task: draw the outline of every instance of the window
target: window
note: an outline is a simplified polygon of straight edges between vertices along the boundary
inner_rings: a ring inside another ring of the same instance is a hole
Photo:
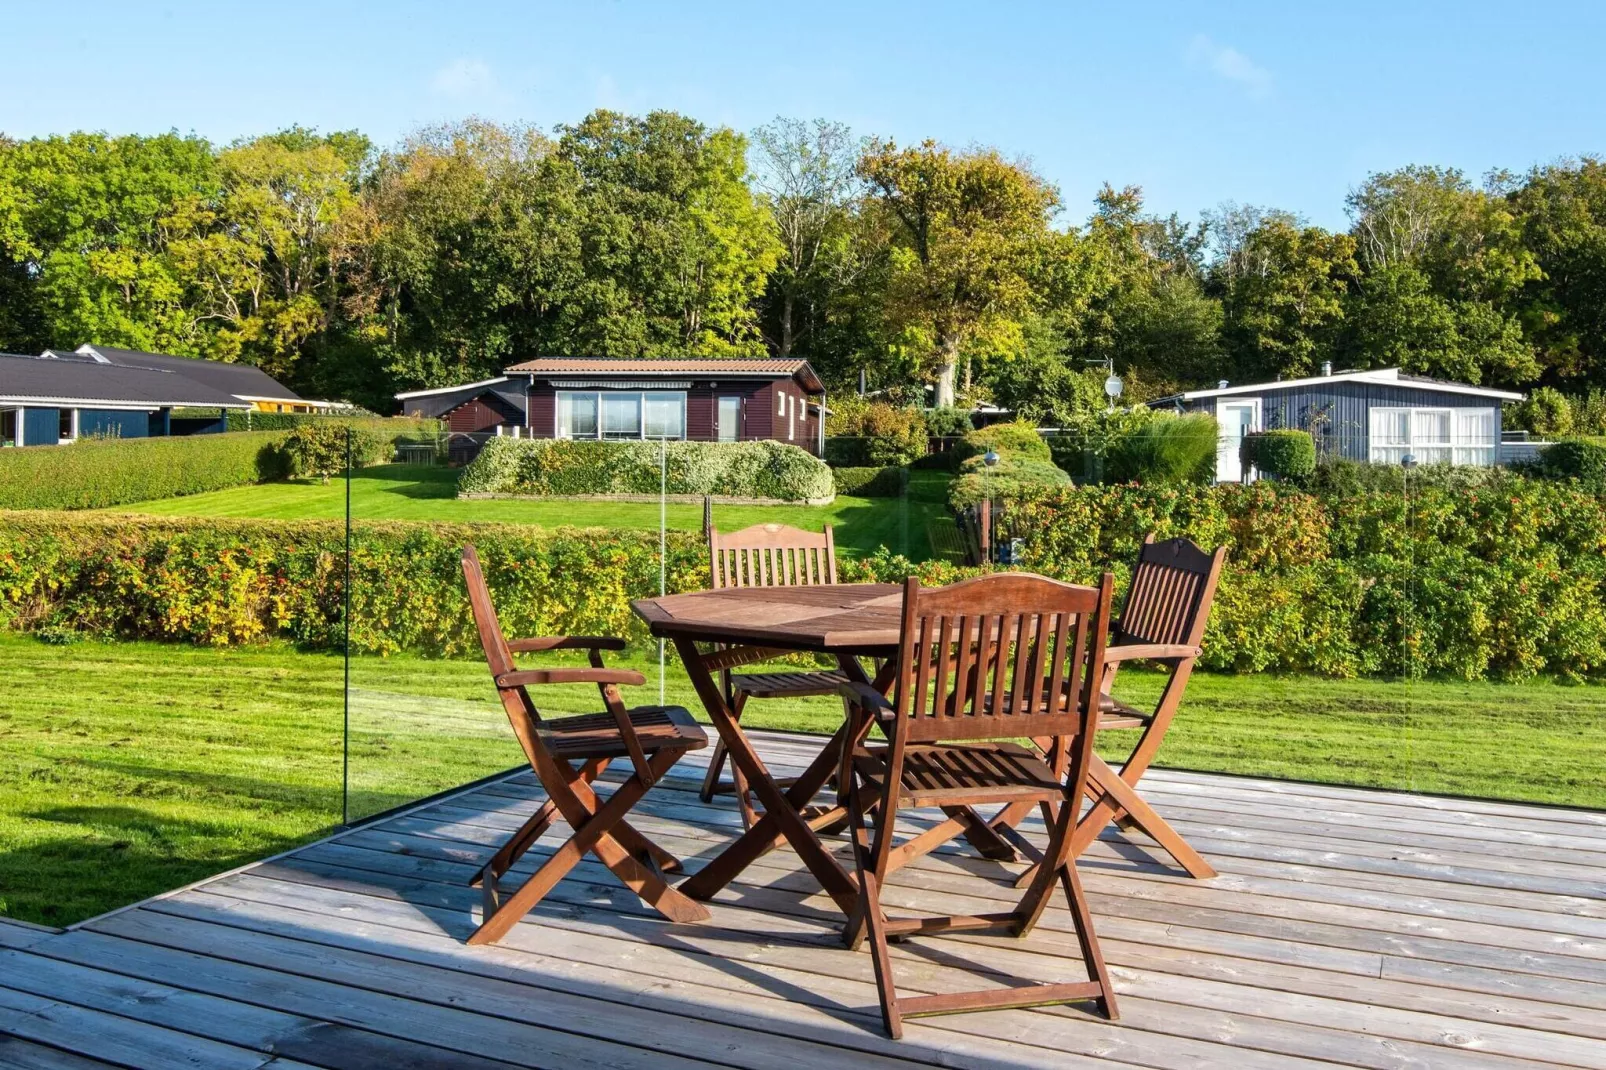
[[[596,438],[598,433],[598,395],[594,393],[558,392],[557,397],[557,419],[556,438]]]
[[[643,433],[645,438],[682,439],[685,435],[685,394],[681,392],[649,392],[642,395],[645,415]]]
[[[681,439],[686,437],[686,394],[682,391],[616,391],[560,391],[556,393],[555,436],[559,438],[594,439]]]
[[[786,413],[787,397],[784,391],[777,390],[778,404],[777,417],[784,417]]]
[[[1370,417],[1371,438],[1369,456],[1374,463],[1402,463],[1408,454],[1421,464],[1494,464],[1496,452],[1494,409],[1466,409],[1387,407],[1372,409]]]
[[[78,433],[78,414],[76,409],[59,409],[59,423],[58,438],[60,443],[67,443],[75,440]]]
[[[0,411],[0,448],[17,446],[20,423],[20,411],[12,409]]]
[[[729,442],[738,441],[741,409],[741,397],[723,396],[718,398],[717,423],[717,436],[719,441]]]
[[[642,438],[641,412],[642,408],[642,396],[636,393],[602,393],[601,397],[602,425],[602,437],[606,439]]]

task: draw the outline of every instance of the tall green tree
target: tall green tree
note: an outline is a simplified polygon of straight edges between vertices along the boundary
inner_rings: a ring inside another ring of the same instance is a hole
[[[1535,169],[1507,197],[1522,229],[1524,247],[1533,254],[1540,274],[1528,280],[1522,299],[1522,314],[1528,337],[1536,347],[1537,358],[1552,381],[1606,384],[1606,161],[1588,156]]]
[[[762,351],[755,306],[781,250],[772,219],[749,185],[745,138],[727,128],[710,129],[685,116],[661,110],[640,118],[599,110],[575,125],[560,127],[556,153],[576,169],[585,277],[571,297],[573,342],[578,352],[664,356],[680,354],[735,355]]]
[[[1309,375],[1331,353],[1344,313],[1344,297],[1357,272],[1354,238],[1310,226],[1300,227],[1284,217],[1266,217],[1245,235],[1230,276],[1223,285],[1223,336],[1236,377],[1252,379]]]
[[[1364,272],[1351,302],[1345,354],[1354,366],[1398,365],[1417,373],[1478,383],[1521,384],[1536,376],[1540,367],[1521,327],[1520,295],[1541,274],[1536,259],[1524,245],[1521,224],[1506,197],[1488,189],[1476,189],[1456,169],[1415,166],[1373,175],[1347,199],[1359,261]]]
[[[887,318],[905,346],[923,352],[926,372],[935,382],[937,407],[954,405],[960,359],[978,344],[992,350],[1018,348],[1021,322],[1034,306],[1032,274],[1051,235],[1049,223],[1059,204],[1057,191],[1023,164],[1009,162],[993,149],[958,153],[931,140],[904,150],[889,140],[870,145],[860,161],[859,172],[871,189],[873,209],[883,214],[893,239],[886,299]]]

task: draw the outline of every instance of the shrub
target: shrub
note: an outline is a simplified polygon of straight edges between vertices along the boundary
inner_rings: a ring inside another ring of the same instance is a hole
[[[1141,427],[1114,438],[1105,449],[1105,480],[1111,482],[1130,482],[1169,485],[1209,482],[1213,476],[1218,444],[1218,433],[1215,419],[1202,413],[1177,416],[1160,416],[1146,422]]]
[[[318,478],[324,483],[347,468],[348,460],[355,468],[381,463],[390,459],[392,441],[377,430],[362,424],[328,421],[302,423],[291,430],[284,438],[283,447],[291,474],[298,478]]]
[[[81,509],[100,508],[243,486],[286,476],[286,461],[279,447],[285,435],[280,431],[117,440],[83,441],[69,445],[0,450],[0,509]]]
[[[931,437],[958,437],[964,435],[975,429],[970,413],[966,410],[951,406],[930,409],[925,412],[926,434]]]
[[[1309,432],[1297,429],[1279,429],[1253,433],[1243,439],[1243,459],[1246,464],[1255,466],[1263,473],[1278,479],[1300,481],[1312,475],[1316,467],[1316,451],[1313,437]]]
[[[555,496],[614,495],[657,495],[662,487],[668,494],[771,499],[790,501],[829,500],[834,493],[830,468],[797,446],[767,441],[730,443],[668,442],[662,449],[668,472],[661,471],[659,442],[625,442],[492,438],[459,478],[460,494]]]
[[[1001,456],[998,464],[988,469],[980,455],[965,461],[960,467],[961,475],[950,484],[948,498],[950,506],[955,510],[979,504],[983,500],[997,500],[1019,497],[1070,485],[1071,481],[1068,475],[1048,461]]]
[[[831,475],[837,494],[862,497],[901,497],[908,486],[909,470],[905,467],[838,467],[831,469]]]
[[[1052,463],[1052,456],[1049,445],[1029,421],[1016,421],[996,424],[969,432],[955,446],[954,451],[961,462],[984,455],[990,450],[997,452],[1001,458],[1008,457]]]
[[[1513,427],[1526,430],[1544,437],[1569,435],[1574,431],[1575,417],[1573,403],[1568,396],[1552,387],[1542,386],[1534,389],[1522,402],[1512,407],[1511,422]]]
[[[291,640],[309,649],[339,650],[342,642],[344,528],[335,522],[108,517],[36,512],[0,515],[0,625],[66,638],[76,635],[179,641],[220,646],[271,639]],[[549,529],[507,525],[383,524],[359,525],[354,531],[351,566],[352,650],[380,654],[472,655],[479,649],[458,563],[463,543],[477,544],[504,628],[515,634],[615,634],[644,640],[646,631],[629,607],[630,599],[655,595],[659,584],[658,533],[604,529]],[[706,554],[695,532],[669,532],[666,581],[673,592],[706,586]]]
[[[835,410],[828,419],[827,463],[849,466],[888,466],[905,465],[925,455],[927,448],[926,421],[918,409],[895,406],[884,402],[863,402],[855,397],[835,404]]]
[[[1549,478],[1562,479],[1576,479],[1592,489],[1606,489],[1606,444],[1586,439],[1569,439],[1547,447],[1541,452],[1539,460],[1540,471]]]

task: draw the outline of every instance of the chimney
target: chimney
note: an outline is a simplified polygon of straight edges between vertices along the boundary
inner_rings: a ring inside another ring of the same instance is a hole
[[[1320,366],[1321,375],[1324,377],[1330,377],[1333,373],[1332,361],[1323,361]]]
[[[1229,385],[1228,380],[1223,379],[1218,381],[1217,389],[1226,389]]]

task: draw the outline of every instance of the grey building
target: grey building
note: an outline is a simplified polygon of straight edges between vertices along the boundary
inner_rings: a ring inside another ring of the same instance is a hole
[[[1213,415],[1220,426],[1216,477],[1223,482],[1243,479],[1239,448],[1246,433],[1283,428],[1310,430],[1321,454],[1377,463],[1400,463],[1409,455],[1421,464],[1492,465],[1500,461],[1503,403],[1523,400],[1520,393],[1405,374],[1397,368],[1325,373],[1314,377],[1243,385],[1222,384],[1212,389],[1188,391],[1150,402],[1150,407]]]

